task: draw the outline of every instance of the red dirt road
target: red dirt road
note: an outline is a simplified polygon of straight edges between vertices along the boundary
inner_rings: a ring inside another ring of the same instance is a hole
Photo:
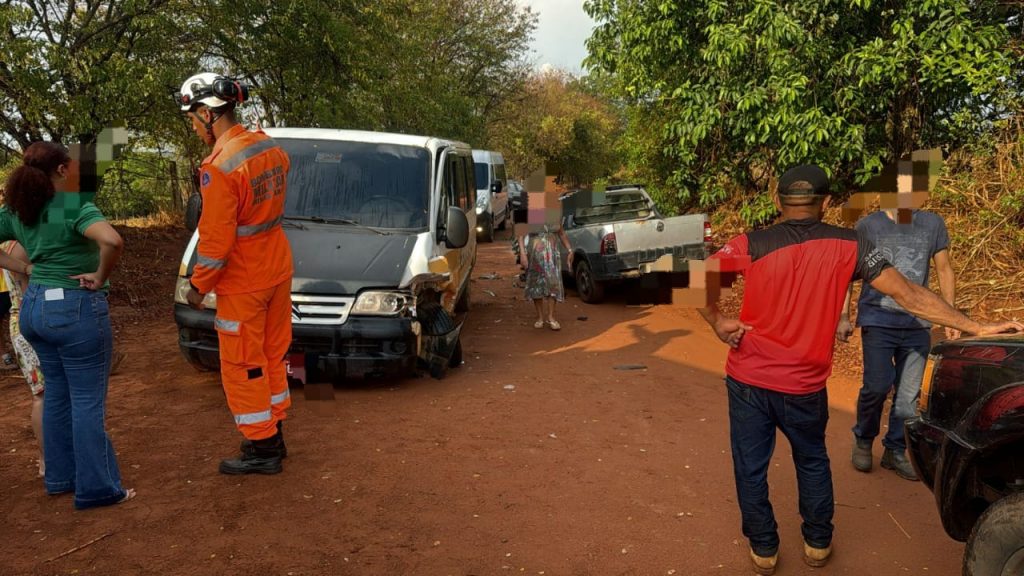
[[[482,246],[474,278],[497,271],[500,280],[473,280],[473,310],[463,335],[467,362],[441,382],[426,378],[356,383],[336,390],[335,401],[306,401],[299,389],[285,429],[289,452],[282,475],[265,477],[227,477],[216,473],[219,458],[232,454],[238,441],[216,376],[194,372],[178,353],[170,302],[184,232],[125,232],[130,254],[111,299],[128,359],[110,384],[108,424],[127,486],[137,488],[138,498],[123,506],[75,513],[69,496],[48,497],[35,476],[36,445],[30,433],[28,387],[12,376],[0,380],[0,488],[2,495],[0,574],[319,575],[733,575],[750,573],[734,492],[722,371],[726,350],[694,312],[668,307],[628,308],[620,297],[600,306],[582,305],[572,292],[559,310],[562,332],[533,329],[532,307],[510,281],[515,273],[507,241]],[[848,462],[856,380],[836,376],[830,384],[832,411],[829,433],[837,502],[835,556],[828,568],[815,570],[803,566],[793,467],[786,441],[780,437],[770,480],[782,541],[779,575],[957,575],[963,546],[944,535],[928,489],[882,470],[866,475],[855,473]],[[62,558],[47,560],[103,535],[109,536]],[[615,370],[626,364],[644,364],[647,370]]]

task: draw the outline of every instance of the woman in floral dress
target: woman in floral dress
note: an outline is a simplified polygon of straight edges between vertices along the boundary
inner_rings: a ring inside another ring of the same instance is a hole
[[[568,238],[561,224],[560,212],[549,208],[560,204],[556,202],[545,202],[548,206],[546,212],[550,217],[540,230],[535,230],[530,234],[528,244],[526,237],[520,242],[520,246],[525,246],[527,255],[525,293],[527,298],[533,300],[537,314],[537,320],[534,325],[536,329],[542,328],[547,324],[553,330],[560,330],[560,325],[554,317],[555,302],[565,301],[560,261],[557,246],[560,240],[568,255],[568,265],[572,270],[573,256]]]
[[[40,447],[39,466],[39,477],[45,475],[45,464],[42,452],[42,421],[44,382],[37,355],[19,330],[19,310],[21,306],[23,292],[28,283],[28,276],[0,268],[10,293],[11,303],[9,332],[13,351],[18,364],[29,386],[33,399],[31,411],[32,427]],[[29,262],[28,253],[14,240],[3,243],[0,247],[5,253],[25,262]]]

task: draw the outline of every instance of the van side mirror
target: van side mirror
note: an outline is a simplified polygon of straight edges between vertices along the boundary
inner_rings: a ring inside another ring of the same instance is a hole
[[[445,245],[449,248],[456,249],[463,248],[469,242],[469,224],[467,216],[463,210],[455,206],[448,207],[447,222],[444,238]]]
[[[502,190],[502,185],[501,181],[497,180],[491,184],[491,190],[492,194],[500,194]]]
[[[193,232],[197,229],[202,210],[202,196],[199,194],[191,194],[186,202],[185,213],[185,227],[189,232]]]

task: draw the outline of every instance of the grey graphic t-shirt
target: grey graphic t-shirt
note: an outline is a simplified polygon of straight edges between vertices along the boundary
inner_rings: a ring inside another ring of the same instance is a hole
[[[856,225],[856,229],[871,239],[889,262],[912,282],[927,287],[931,260],[935,254],[948,248],[949,240],[947,229],[941,217],[928,211],[914,210],[911,224],[898,224],[883,211],[873,213],[861,219]],[[913,316],[907,312],[889,296],[884,295],[865,283],[858,302],[857,325],[897,328],[931,328],[931,323]]]

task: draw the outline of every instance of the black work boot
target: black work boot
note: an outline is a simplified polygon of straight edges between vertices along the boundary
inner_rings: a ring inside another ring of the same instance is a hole
[[[243,452],[247,450],[250,445],[251,447],[252,441],[248,439],[243,439],[240,444],[240,450]],[[283,447],[283,421],[279,420],[277,423],[277,435],[281,437]],[[287,449],[288,448],[284,447],[281,452],[281,458],[287,458]]]
[[[851,460],[855,469],[862,472],[870,472],[872,469],[872,440],[864,440],[854,436],[855,441],[853,447]]]
[[[887,448],[884,453],[881,462],[882,468],[893,470],[900,477],[912,481],[917,481],[918,477],[911,463],[904,453]]]
[[[239,475],[255,473],[266,474],[276,474],[282,472],[282,454],[285,448],[283,439],[279,433],[270,438],[252,441],[247,448],[243,449],[239,458],[233,459],[228,459],[221,461],[219,469],[222,474]]]

